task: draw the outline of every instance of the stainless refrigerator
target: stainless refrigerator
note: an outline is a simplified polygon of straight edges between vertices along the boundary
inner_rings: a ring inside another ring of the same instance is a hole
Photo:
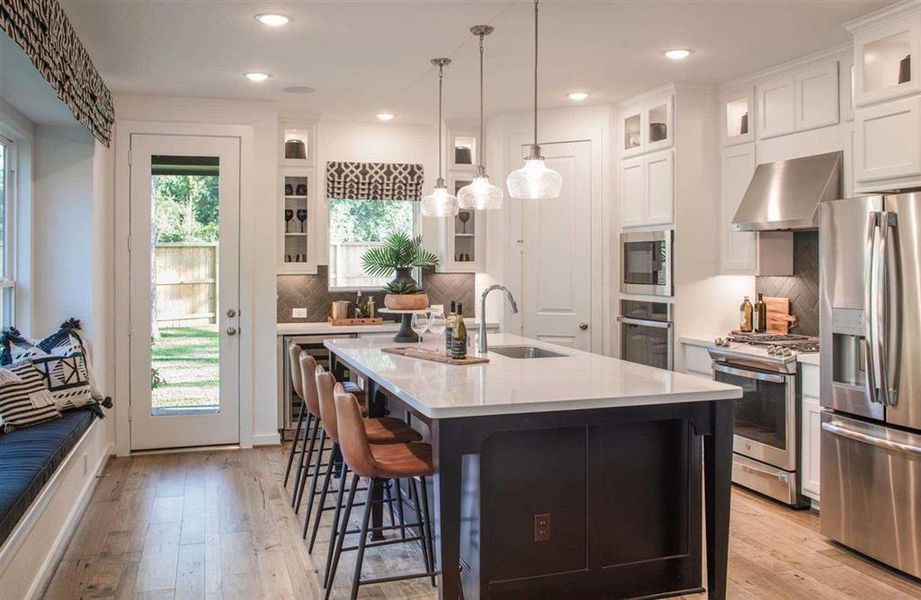
[[[821,402],[824,408],[821,426],[821,529],[824,534],[864,554],[921,578],[921,192],[884,194],[825,202],[820,204],[820,266]]]

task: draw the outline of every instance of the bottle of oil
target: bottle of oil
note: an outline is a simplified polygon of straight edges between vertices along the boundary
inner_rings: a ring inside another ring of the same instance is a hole
[[[740,321],[739,328],[742,333],[751,333],[753,329],[753,307],[748,296],[745,296],[743,302],[740,307]]]
[[[766,305],[763,300],[763,294],[759,292],[757,301],[754,306],[754,330],[758,333],[763,333],[767,331],[767,312]]]

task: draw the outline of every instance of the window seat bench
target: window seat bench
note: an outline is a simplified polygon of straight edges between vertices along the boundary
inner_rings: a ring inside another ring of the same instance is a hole
[[[93,492],[97,474],[104,466],[111,450],[104,420],[99,419],[90,409],[77,409],[64,412],[60,419],[0,435],[0,585],[3,597],[30,598],[39,596],[50,577]]]

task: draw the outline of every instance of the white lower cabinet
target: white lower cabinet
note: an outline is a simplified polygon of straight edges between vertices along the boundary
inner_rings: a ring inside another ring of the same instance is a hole
[[[802,418],[801,465],[802,493],[811,499],[817,504],[820,499],[820,455],[821,417],[822,409],[819,398],[819,367],[811,364],[801,364]]]
[[[686,373],[708,379],[712,379],[713,375],[712,368],[712,360],[706,347],[701,345],[683,342],[684,368]]]

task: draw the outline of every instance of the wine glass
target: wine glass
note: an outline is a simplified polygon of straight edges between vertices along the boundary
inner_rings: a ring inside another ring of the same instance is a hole
[[[427,311],[420,311],[412,314],[411,321],[411,328],[418,335],[417,344],[417,350],[421,348],[423,334],[426,332],[429,326],[429,315]]]
[[[436,336],[436,345],[437,347],[437,342],[445,332],[447,324],[447,321],[442,308],[437,309],[433,309],[430,314],[428,328],[429,331]]]
[[[303,208],[297,210],[296,215],[301,224],[301,233],[305,232],[304,231],[304,223],[307,218],[307,210]]]
[[[294,215],[294,211],[291,209],[285,209],[284,213],[285,221],[285,233],[289,233],[289,229],[288,224],[293,219]]]
[[[466,234],[466,223],[470,220],[471,216],[470,212],[464,211],[460,211],[457,217],[462,224],[462,233]]]

